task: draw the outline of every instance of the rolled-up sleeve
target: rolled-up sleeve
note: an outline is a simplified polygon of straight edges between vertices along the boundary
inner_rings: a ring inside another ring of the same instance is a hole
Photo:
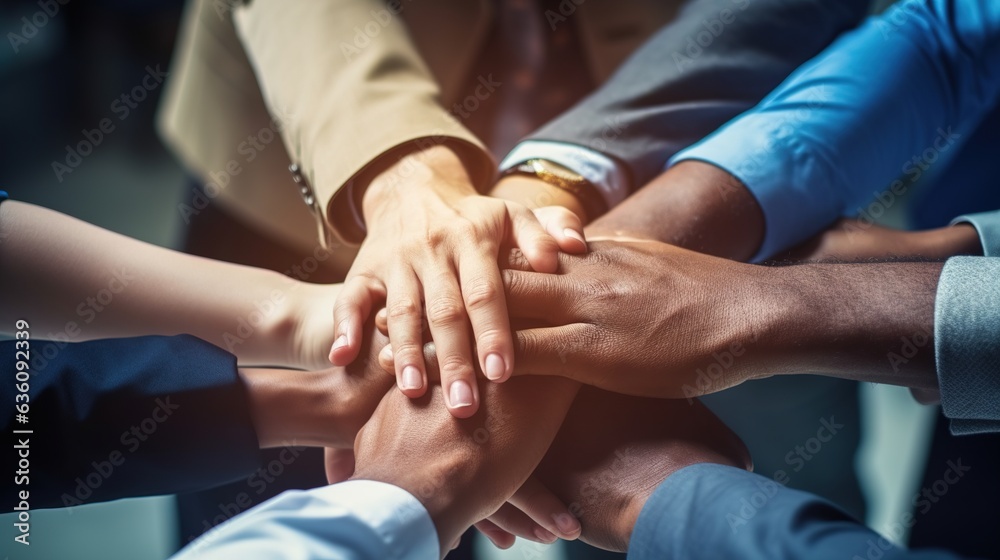
[[[995,104],[1000,91],[1000,3],[947,0],[906,0],[845,35],[818,56],[800,68],[763,101],[698,144],[676,155],[671,161],[700,160],[721,167],[742,181],[761,205],[766,221],[765,237],[756,259],[766,258],[811,236],[839,217],[856,214],[874,198],[895,199],[934,162],[949,158]]]

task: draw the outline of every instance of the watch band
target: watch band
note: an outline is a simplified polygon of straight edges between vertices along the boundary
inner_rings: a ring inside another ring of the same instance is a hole
[[[573,171],[553,162],[542,159],[530,159],[508,170],[504,175],[520,174],[532,176],[550,185],[570,193],[577,198],[586,212],[588,220],[592,220],[607,211],[607,204],[595,185]]]

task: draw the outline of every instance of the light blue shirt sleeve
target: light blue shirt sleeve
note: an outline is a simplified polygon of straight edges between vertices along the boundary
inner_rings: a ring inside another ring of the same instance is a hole
[[[856,558],[879,558],[883,560],[955,560],[957,555],[938,550],[911,551],[900,548],[852,518],[831,503],[814,495],[785,487],[771,479],[735,468],[716,464],[700,464],[686,467],[669,476],[654,492],[644,506],[632,533],[628,554],[628,560],[659,560],[675,558],[689,560],[715,560],[721,558],[737,558],[747,560],[844,560]],[[901,516],[900,524],[912,526],[916,521],[912,513]],[[960,471],[968,466],[959,464],[955,467]]]
[[[766,222],[765,238],[756,259],[765,258],[802,241],[842,216],[856,214],[874,198],[889,206],[934,163],[949,158],[995,104],[1000,93],[1000,3],[993,0],[905,0],[846,34],[794,73],[759,104],[697,144],[677,154],[670,163],[698,159],[725,169],[743,182],[760,203]]]
[[[950,420],[950,429],[955,435],[995,432],[1000,432],[1000,319],[1000,256],[981,257],[953,257],[946,262],[939,280],[935,303],[935,358],[943,411]]]
[[[627,173],[622,165],[610,157],[600,152],[583,146],[561,142],[537,140],[529,140],[519,143],[504,159],[500,165],[500,172],[505,171],[532,159],[542,159],[551,161],[575,172],[595,186],[601,194],[609,209],[624,201],[630,193],[629,180]]]
[[[362,560],[423,560],[440,558],[440,551],[436,529],[425,508],[415,497],[398,487],[380,482],[355,480],[304,491],[288,491],[229,520],[200,537],[172,558],[176,560],[204,559],[217,560],[247,559],[252,560],[278,560],[316,558]]]

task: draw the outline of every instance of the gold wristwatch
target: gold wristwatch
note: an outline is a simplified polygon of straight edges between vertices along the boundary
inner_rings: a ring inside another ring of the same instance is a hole
[[[543,159],[530,159],[506,171],[503,176],[516,175],[529,175],[567,192],[575,196],[587,213],[588,220],[592,220],[601,215],[607,210],[607,205],[596,186],[577,173],[559,164]]]

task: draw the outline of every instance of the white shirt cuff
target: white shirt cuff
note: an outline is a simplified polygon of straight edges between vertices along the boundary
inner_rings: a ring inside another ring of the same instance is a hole
[[[609,209],[624,201],[630,192],[627,173],[619,163],[602,153],[577,145],[551,141],[528,140],[520,143],[512,149],[500,164],[501,172],[533,159],[544,159],[560,165],[578,174],[598,188]]]

